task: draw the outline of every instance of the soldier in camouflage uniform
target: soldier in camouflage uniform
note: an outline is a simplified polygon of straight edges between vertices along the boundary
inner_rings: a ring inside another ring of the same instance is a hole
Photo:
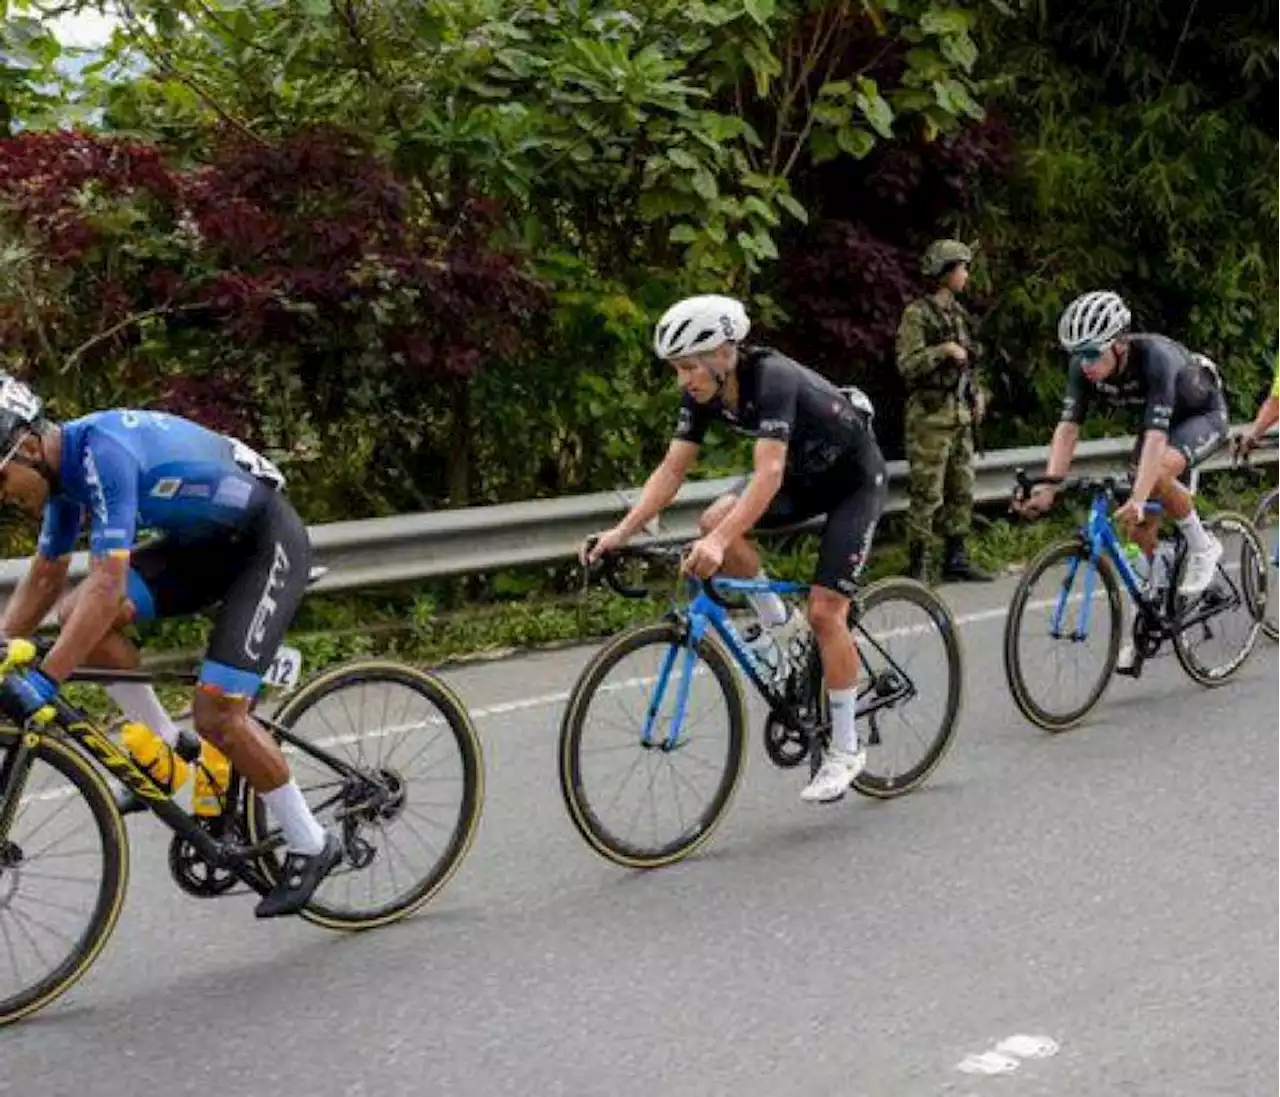
[[[956,297],[967,281],[972,254],[966,245],[956,240],[938,240],[927,249],[922,264],[923,273],[936,287],[934,292],[911,303],[904,311],[897,334],[896,359],[908,391],[905,415],[905,445],[909,467],[907,527],[910,556],[909,575],[926,582],[935,514],[944,540],[942,579],[987,582],[993,577],[977,568],[966,556],[964,540],[970,529],[974,487],[974,424],[981,421],[987,399],[975,369],[980,346],[972,339],[972,320]]]

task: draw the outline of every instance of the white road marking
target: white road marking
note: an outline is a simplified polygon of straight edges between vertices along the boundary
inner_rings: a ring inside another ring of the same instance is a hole
[[[1048,1058],[1057,1054],[1060,1045],[1054,1040],[1047,1036],[1016,1034],[998,1043],[995,1047],[996,1052],[1022,1059],[1039,1058]]]
[[[983,1052],[969,1054],[955,1067],[958,1071],[969,1074],[992,1075],[1010,1074],[1017,1070],[1023,1060],[1050,1058],[1058,1053],[1060,1046],[1053,1038],[1041,1035],[1014,1034],[996,1043],[993,1048]]]
[[[957,1065],[957,1069],[963,1073],[989,1075],[1009,1074],[1017,1070],[1020,1060],[992,1051],[969,1055]]]

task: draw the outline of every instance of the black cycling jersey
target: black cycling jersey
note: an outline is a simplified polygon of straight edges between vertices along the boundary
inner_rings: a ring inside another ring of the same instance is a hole
[[[673,437],[700,444],[711,421],[723,421],[742,434],[787,442],[786,479],[812,482],[822,478],[837,465],[858,454],[871,428],[869,408],[859,408],[827,379],[771,348],[744,347],[737,368],[739,406],[730,408],[719,398],[703,405],[685,393]]]
[[[1142,429],[1168,433],[1172,425],[1216,407],[1222,398],[1216,374],[1198,363],[1184,345],[1158,334],[1127,335],[1128,357],[1124,369],[1101,382],[1091,383],[1083,372],[1083,362],[1074,358],[1071,364],[1062,409],[1061,421],[1080,423],[1086,418],[1091,397],[1096,394],[1113,407],[1143,407]]]

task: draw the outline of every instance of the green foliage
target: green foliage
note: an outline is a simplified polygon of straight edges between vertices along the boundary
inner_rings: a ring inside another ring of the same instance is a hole
[[[55,65],[63,54],[62,47],[41,20],[27,10],[27,5],[2,3],[0,7],[0,136],[7,135],[18,126],[41,126],[59,115],[66,83]]]
[[[984,63],[1004,73],[997,109],[1018,135],[1018,169],[961,222],[962,233],[983,243],[977,273],[994,296],[982,340],[1004,352],[1008,405],[1047,409],[1043,415],[1022,419],[1034,432],[1023,436],[996,420],[997,438],[1025,441],[1042,435],[1061,392],[1065,365],[1054,339],[1058,314],[1073,296],[1093,288],[1116,288],[1130,301],[1136,329],[1162,331],[1213,357],[1223,368],[1236,415],[1252,416],[1256,393],[1273,368],[1276,331],[1277,238],[1275,4],[1254,5],[1246,15],[1128,0],[1120,4],[1089,2],[1038,10],[982,40]],[[1123,430],[1123,420],[1093,423],[1093,432]]]

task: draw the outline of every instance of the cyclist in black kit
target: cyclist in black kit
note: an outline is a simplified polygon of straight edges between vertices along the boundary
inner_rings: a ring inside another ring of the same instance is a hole
[[[1188,560],[1179,592],[1186,595],[1198,594],[1209,585],[1223,550],[1221,544],[1203,528],[1186,484],[1189,472],[1228,440],[1228,409],[1216,368],[1208,359],[1159,334],[1127,334],[1131,314],[1118,294],[1101,290],[1080,296],[1064,311],[1059,324],[1059,342],[1071,356],[1061,420],[1054,432],[1046,475],[1061,479],[1067,472],[1090,400],[1096,395],[1112,405],[1142,409],[1142,428],[1131,458],[1135,478],[1131,496],[1114,515],[1149,559],[1155,549],[1158,522],[1144,517],[1144,504],[1154,496],[1176,522],[1188,545]],[[1049,509],[1057,493],[1050,484],[1036,490],[1020,509],[1029,516]]]
[[[746,638],[778,679],[784,679],[810,625],[818,642],[830,698],[833,726],[832,745],[819,771],[801,795],[808,802],[827,802],[841,798],[867,762],[854,722],[859,658],[847,626],[849,601],[867,557],[888,488],[885,463],[871,428],[872,407],[858,390],[842,391],[814,372],[770,348],[743,346],[750,324],[744,306],[734,299],[710,294],[680,301],[665,313],[655,330],[655,352],[673,365],[684,394],[674,435],[664,460],[647,481],[638,501],[620,522],[584,545],[584,558],[591,560],[621,546],[674,499],[713,420],[756,438],[752,476],[709,507],[700,520],[701,539],[693,545],[684,565],[687,572],[705,578],[717,573],[744,578],[763,576],[758,553],[745,536],[751,529],[787,526],[825,513],[817,572],[810,592],[807,623],[799,613],[790,615],[778,594],[751,595],[760,624]]]

